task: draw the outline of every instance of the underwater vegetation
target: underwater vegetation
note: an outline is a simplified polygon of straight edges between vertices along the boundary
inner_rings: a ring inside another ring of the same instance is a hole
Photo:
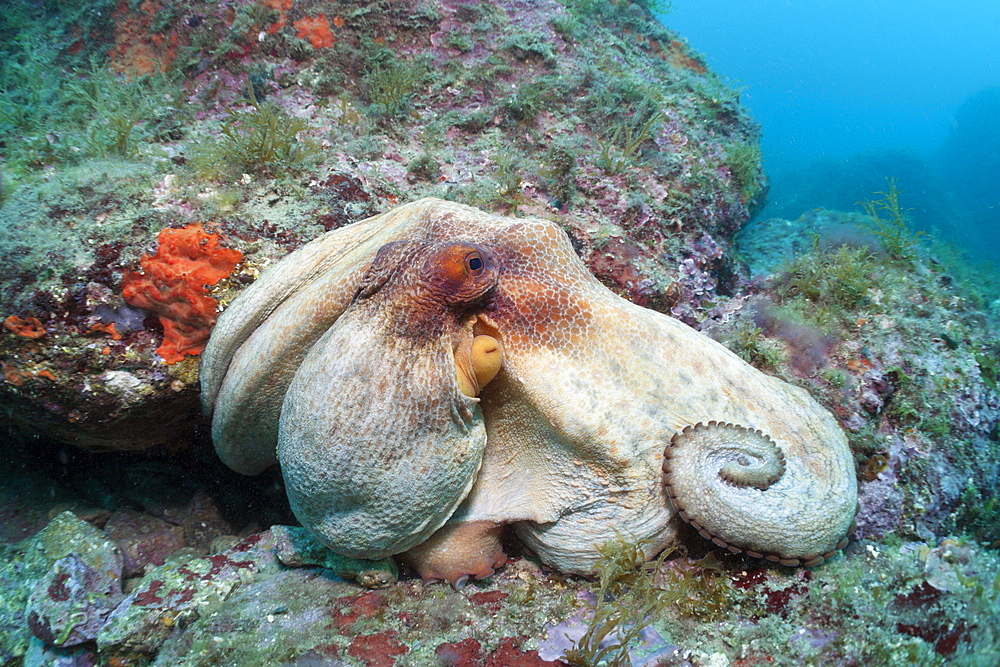
[[[630,167],[641,146],[655,136],[654,127],[662,120],[660,113],[654,112],[643,122],[625,120],[615,125],[608,140],[602,144],[600,153],[595,163],[611,175],[620,174]]]
[[[744,199],[748,201],[754,199],[760,189],[760,185],[758,173],[760,169],[761,153],[759,145],[748,143],[738,143],[726,146],[726,162],[740,188]]]
[[[88,157],[135,157],[143,144],[180,136],[186,116],[179,99],[181,92],[176,77],[158,72],[131,76],[109,70],[107,65],[96,60],[81,64],[66,72],[57,60],[59,53],[52,45],[25,52],[22,57],[9,64],[0,75],[0,132],[5,138],[4,164],[17,176],[27,175],[29,169],[60,163],[73,163]]]
[[[842,245],[835,250],[819,251],[792,259],[783,275],[784,288],[777,293],[782,297],[800,297],[808,301],[820,310],[814,311],[813,319],[823,319],[837,317],[850,317],[860,307],[870,302],[872,296],[869,290],[878,285],[880,266],[874,259],[870,249],[864,246],[856,247]]]
[[[427,66],[421,62],[402,62],[393,58],[385,62],[374,61],[364,73],[364,89],[374,114],[386,121],[397,119],[409,111],[412,97],[428,75]]]
[[[694,619],[701,622],[715,622],[725,617],[738,595],[717,559],[712,554],[700,560],[678,558],[671,547],[654,560],[646,562],[643,555],[646,544],[620,537],[599,547],[601,556],[597,566],[597,578],[590,588],[592,596],[585,631],[563,653],[563,658],[571,665],[583,667],[611,666],[626,667],[636,663],[638,652],[644,661],[652,661],[658,654],[664,657],[677,652],[677,646],[670,645],[652,628],[667,616]],[[549,637],[558,633],[558,629],[549,630]]]
[[[274,103],[256,101],[252,95],[250,109],[231,109],[222,121],[219,138],[196,145],[191,159],[193,167],[199,177],[211,180],[236,177],[244,173],[259,175],[271,175],[279,173],[294,173],[304,168],[308,161],[318,158],[321,148],[315,139],[304,135],[312,128],[303,118],[294,118]]]
[[[596,568],[597,581],[593,588],[592,615],[588,622],[586,631],[564,655],[569,664],[589,667],[604,664],[617,667],[632,664],[628,652],[649,622],[651,616],[671,603],[671,596],[653,583],[653,576],[670,550],[665,550],[658,559],[646,562],[643,545],[636,542],[620,539],[606,543],[598,549],[601,557]]]
[[[870,230],[879,239],[886,253],[893,259],[912,261],[921,237],[928,235],[922,230],[912,231],[906,219],[905,212],[901,207],[899,200],[900,193],[894,177],[887,180],[887,190],[875,193],[881,198],[874,200],[864,200],[861,205],[870,220]]]

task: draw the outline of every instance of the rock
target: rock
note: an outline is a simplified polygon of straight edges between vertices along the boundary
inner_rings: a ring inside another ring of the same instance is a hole
[[[22,589],[11,594],[16,598],[31,590],[25,609],[25,624],[37,638],[50,645],[69,646],[92,640],[107,616],[123,596],[121,585],[124,560],[120,549],[103,531],[76,517],[72,512],[64,511],[26,543],[22,573]],[[17,650],[27,647],[19,643]]]
[[[45,574],[47,567],[41,559],[28,560],[22,550],[0,543],[0,665],[14,664],[24,656],[28,649],[31,637],[26,618],[26,606],[33,581]]]
[[[184,518],[184,538],[188,545],[208,549],[213,541],[217,538],[224,535],[230,535],[236,532],[233,528],[221,515],[218,508],[212,498],[205,491],[197,491],[188,504]]]
[[[53,647],[46,644],[40,639],[33,637],[28,650],[24,658],[24,667],[96,667],[101,664],[96,650],[92,644],[78,645],[66,648]]]
[[[55,562],[44,576],[35,583],[27,607],[27,621],[32,634],[50,646],[72,646],[95,640],[107,617],[124,597],[120,578],[110,576],[91,567],[75,554],[71,553]]]
[[[25,551],[33,566],[41,566],[42,571],[47,571],[59,560],[72,554],[103,578],[121,580],[125,560],[120,549],[103,531],[76,517],[72,512],[67,511],[60,514],[35,536],[29,542]]]
[[[241,542],[241,538],[236,535],[221,535],[212,540],[212,541],[208,548],[208,553],[214,554],[229,550]]]
[[[247,538],[227,552],[193,559],[183,563],[169,562],[148,572],[129,595],[108,618],[96,637],[99,650],[103,658],[119,657],[127,662],[128,657],[153,655],[172,633],[182,630],[195,620],[213,612],[238,588],[256,577],[273,574],[282,568],[274,554],[273,538],[267,532]]]
[[[334,553],[318,541],[304,528],[278,525],[270,528],[275,544],[277,557],[282,564],[289,567],[318,566],[330,570],[339,577],[354,581],[367,588],[383,588],[396,582],[398,578],[398,567],[392,558],[373,560],[354,559]]]
[[[174,525],[156,517],[125,509],[116,511],[109,517],[104,531],[116,542],[123,552],[125,577],[141,576],[149,565],[158,566],[163,564],[167,556],[184,546],[184,530],[182,526]]]
[[[71,512],[80,519],[85,521],[102,530],[112,514],[111,510],[102,507],[98,507],[78,501],[68,501],[59,503],[49,509],[48,516],[49,520],[53,519],[63,512],[67,511]]]

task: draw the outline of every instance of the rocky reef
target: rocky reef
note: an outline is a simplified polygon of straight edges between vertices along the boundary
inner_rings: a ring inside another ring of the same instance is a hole
[[[891,184],[857,212],[809,211],[796,220],[750,220],[767,196],[756,127],[732,89],[676,34],[653,19],[656,3],[613,0],[331,2],[326,0],[236,0],[225,2],[23,2],[0,15],[0,258],[2,443],[0,447],[0,664],[603,665],[975,664],[998,649],[1000,585],[1000,389],[1000,303],[995,278],[907,225],[905,192]],[[859,482],[858,531],[844,552],[816,568],[796,568],[716,552],[691,530],[658,561],[636,568],[644,544],[604,544],[595,582],[544,570],[511,536],[503,536],[508,562],[497,574],[460,590],[423,582],[391,561],[336,560],[296,531],[278,472],[244,479],[218,462],[198,406],[198,353],[220,310],[275,261],[323,233],[428,195],[507,215],[546,218],[561,227],[590,271],[615,293],[705,331],[763,371],[805,388],[836,416],[848,436]]]
[[[92,448],[141,448],[163,442],[179,431],[160,423],[155,433],[143,428],[151,416],[168,421],[192,407],[197,358],[159,355],[170,313],[142,322],[121,283],[155,247],[160,230],[200,224],[243,255],[239,268],[212,291],[224,302],[272,261],[320,233],[423,196],[436,196],[502,212],[542,215],[560,223],[595,274],[636,303],[692,316],[698,305],[728,288],[724,248],[767,190],[759,164],[756,128],[732,91],[643,7],[629,3],[249,3],[155,4],[109,10],[105,25],[90,7],[79,17],[113,33],[109,63],[84,65],[80,55],[97,48],[47,15],[8,19],[8,29],[27,41],[56,26],[69,34],[10,56],[21,61],[17,74],[51,86],[55,109],[44,113],[14,94],[6,101],[8,182],[0,256],[7,267],[0,289],[5,313],[39,319],[46,335],[27,344],[17,338],[4,340],[7,381],[0,401],[45,433]],[[67,82],[47,81],[38,60],[46,55],[64,69],[79,63]],[[121,338],[104,333],[112,322]]]

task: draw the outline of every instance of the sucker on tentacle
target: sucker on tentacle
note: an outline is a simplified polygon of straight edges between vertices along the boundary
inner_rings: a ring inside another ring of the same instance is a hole
[[[822,553],[810,554],[795,558],[779,555],[737,544],[706,528],[698,517],[692,515],[678,495],[673,480],[675,469],[710,468],[725,483],[737,488],[751,488],[765,492],[780,480],[786,471],[786,464],[783,452],[771,438],[758,429],[752,429],[729,423],[710,421],[687,426],[673,436],[664,453],[662,468],[664,484],[671,502],[681,518],[695,528],[702,537],[733,553],[742,553],[790,566],[814,566],[831,557],[849,542],[846,535],[830,550]],[[853,522],[847,536],[856,528]]]

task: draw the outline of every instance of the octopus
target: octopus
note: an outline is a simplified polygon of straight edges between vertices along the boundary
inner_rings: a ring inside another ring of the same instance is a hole
[[[202,398],[218,457],[237,472],[254,475],[278,463],[291,507],[301,524],[332,551],[352,558],[398,557],[426,579],[463,583],[490,575],[506,561],[500,535],[510,529],[543,564],[565,573],[592,574],[604,543],[623,538],[639,543],[648,559],[682,539],[684,521],[721,548],[790,565],[815,566],[845,546],[857,509],[857,481],[846,437],[834,417],[804,390],[758,371],[722,345],[667,315],[637,306],[614,294],[589,273],[558,224],[540,219],[503,217],[439,199],[422,199],[323,235],[283,258],[233,301],[213,331],[201,365]]]

